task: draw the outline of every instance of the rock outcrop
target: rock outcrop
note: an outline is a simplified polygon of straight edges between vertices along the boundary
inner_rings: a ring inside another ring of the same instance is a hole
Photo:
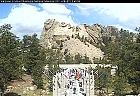
[[[104,53],[100,50],[100,48],[95,47],[96,45],[100,43],[100,44],[104,45],[102,37],[104,36],[108,36],[112,41],[115,40],[116,36],[120,35],[119,34],[118,28],[117,28],[113,26],[106,26],[108,27],[103,26],[100,24],[95,24],[91,25],[91,26],[86,24],[82,24],[77,26],[72,26],[71,24],[64,22],[60,22],[54,19],[49,19],[44,23],[44,27],[40,38],[40,44],[46,48],[51,48],[56,49],[61,48],[61,50],[63,53],[65,49],[68,49],[70,54],[74,54],[81,53],[79,54],[84,55],[86,54],[91,60],[94,58],[102,58]]]

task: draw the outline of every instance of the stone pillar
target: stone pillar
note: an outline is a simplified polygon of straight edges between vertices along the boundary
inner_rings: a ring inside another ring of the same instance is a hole
[[[66,81],[65,76],[65,69],[63,75],[64,87],[64,91],[65,89],[65,79]]]
[[[59,82],[60,85],[58,87],[58,96],[63,96],[61,95],[62,91],[61,93],[62,89],[61,91],[61,77],[60,73],[57,73],[57,78],[58,76],[57,82],[57,86]]]
[[[94,75],[93,74],[89,77],[91,78],[90,81],[91,81],[90,84],[90,96],[94,96]]]
[[[58,73],[56,73],[56,96],[60,96],[58,94],[58,86],[57,82],[58,78]]]
[[[82,70],[82,87],[84,90],[84,81],[85,83],[84,78],[85,78],[84,73],[86,71]]]
[[[83,85],[84,91],[86,94],[87,82],[87,78],[85,74],[86,74],[85,70],[84,69],[83,76]]]
[[[62,94],[64,90],[64,79],[63,72],[60,73],[61,77],[61,82],[60,80],[61,84],[61,96],[62,96]]]
[[[54,83],[53,88],[53,96],[57,96],[57,76],[53,77],[53,85]]]
[[[90,93],[90,76],[87,72],[87,90],[86,88],[87,92],[87,95],[85,96],[91,96],[89,95]]]
[[[85,73],[86,75],[84,79],[84,90],[86,94],[86,96],[89,96],[89,74],[87,72]]]
[[[53,77],[53,81],[55,86],[53,88],[53,96],[61,96],[61,88],[59,88],[58,83],[58,81],[61,85],[60,81],[61,83],[61,80],[59,74],[60,73],[56,73],[56,75],[57,76]]]

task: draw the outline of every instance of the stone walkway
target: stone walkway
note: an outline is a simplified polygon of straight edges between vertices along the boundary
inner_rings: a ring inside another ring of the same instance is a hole
[[[92,74],[90,75],[86,72],[84,71],[86,70],[82,70],[78,68],[72,69],[74,68],[68,68],[59,73],[57,73],[53,79],[54,85],[56,86],[53,86],[53,96],[94,96],[94,76]]]

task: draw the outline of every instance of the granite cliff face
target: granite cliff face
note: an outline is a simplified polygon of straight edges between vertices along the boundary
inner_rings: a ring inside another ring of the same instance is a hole
[[[60,48],[63,53],[67,48],[68,53],[74,55],[78,53],[82,55],[82,56],[86,55],[91,59],[89,60],[93,60],[93,58],[103,58],[104,54],[105,53],[101,51],[100,48],[94,47],[98,44],[100,44],[104,46],[106,45],[103,42],[103,41],[102,37],[105,36],[109,37],[113,42],[115,39],[117,35],[118,37],[119,33],[119,32],[117,28],[113,26],[106,26],[108,27],[103,26],[100,24],[95,24],[91,25],[91,26],[86,24],[82,24],[77,26],[72,26],[72,25],[65,22],[60,22],[54,19],[49,19],[44,23],[44,27],[40,38],[40,43],[43,47],[47,48],[51,48],[56,49]]]

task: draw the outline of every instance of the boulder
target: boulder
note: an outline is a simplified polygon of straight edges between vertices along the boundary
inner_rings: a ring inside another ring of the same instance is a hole
[[[32,90],[33,91],[37,89],[37,87],[38,86],[34,85],[30,87],[29,86],[30,90]]]
[[[13,86],[7,86],[7,89],[13,89]]]

